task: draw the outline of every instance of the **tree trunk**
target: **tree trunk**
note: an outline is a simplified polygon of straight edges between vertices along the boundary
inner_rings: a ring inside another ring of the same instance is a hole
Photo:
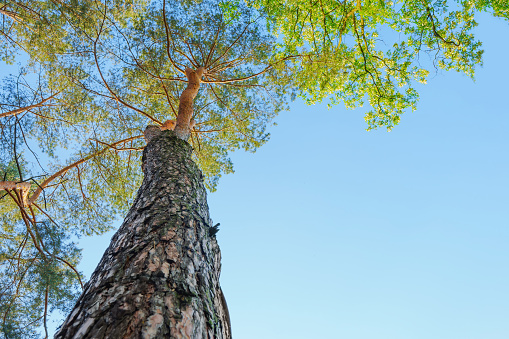
[[[200,87],[201,78],[206,71],[204,67],[199,67],[196,71],[187,67],[185,70],[186,76],[188,80],[188,84],[186,88],[180,96],[179,101],[179,108],[176,121],[175,132],[178,137],[187,141],[190,135],[192,126],[190,125],[193,114],[193,101],[197,94]]]
[[[143,153],[144,180],[135,200],[124,222],[112,239],[111,243],[72,311],[54,338],[108,338],[112,339],[131,338],[231,338],[228,311],[219,285],[220,265],[220,251],[214,235],[216,230],[211,224],[201,172],[190,158],[192,150],[189,144],[175,136],[173,131],[160,132],[154,125],[148,135],[148,143]]]

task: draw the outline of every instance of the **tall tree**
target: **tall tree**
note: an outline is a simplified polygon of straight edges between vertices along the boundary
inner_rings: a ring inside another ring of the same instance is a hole
[[[144,149],[143,132],[147,123],[154,124],[145,135],[159,134],[158,129],[173,130],[153,139],[181,145],[168,133],[193,144],[194,152],[190,155],[203,173],[207,188],[214,189],[221,174],[233,171],[228,152],[241,148],[252,152],[268,140],[267,126],[288,101],[298,95],[313,103],[329,98],[331,105],[343,101],[349,107],[361,106],[367,98],[373,109],[365,116],[369,128],[396,126],[404,110],[415,109],[418,96],[412,83],[425,81],[430,69],[453,69],[472,76],[482,57],[481,43],[474,38],[475,14],[488,9],[507,19],[509,6],[499,1],[466,1],[452,4],[445,1],[396,2],[327,0],[306,2],[289,0],[229,1],[85,1],[1,1],[3,58],[12,61],[11,51],[23,51],[28,59],[24,75],[36,74],[38,80],[29,87],[18,86],[24,81],[6,81],[0,115],[5,154],[3,194],[4,233],[10,244],[2,259],[5,280],[2,297],[13,296],[2,302],[3,332],[6,337],[35,325],[15,323],[19,312],[41,313],[44,322],[49,305],[58,305],[71,296],[61,293],[79,280],[74,268],[79,258],[76,248],[56,235],[99,233],[109,228],[109,222],[128,208],[141,179],[139,151]],[[165,216],[170,227],[148,228],[145,232],[156,243],[167,236],[160,232],[183,232],[186,227],[195,231],[196,241],[215,248],[210,221],[204,211],[187,216],[187,205],[204,209],[195,168],[185,165],[176,177],[170,172],[145,179],[134,206],[116,237],[123,244],[124,236],[133,239],[126,248],[110,247],[102,261],[116,272],[112,280],[99,269],[60,334],[69,336],[76,331],[95,335],[89,326],[101,317],[110,326],[119,309],[129,315],[128,326],[139,329],[144,318],[155,327],[144,329],[156,336],[164,330],[158,316],[173,318],[162,322],[177,327],[190,304],[197,313],[196,326],[227,337],[219,299],[217,258],[206,251],[198,266],[217,269],[207,283],[187,263],[178,278],[164,274],[169,267],[178,272],[177,264],[187,262],[184,247],[196,248],[197,243],[187,245],[181,236],[167,242],[179,248],[178,255],[164,253],[137,238],[138,216],[160,219],[159,210],[139,211],[139,203],[152,198],[152,186],[166,181],[171,188],[182,176],[190,179],[161,195],[165,205],[149,207],[168,209],[190,199],[174,221],[171,212]],[[142,313],[126,309],[120,299],[107,298],[101,310],[112,312],[108,316],[87,306],[108,291],[112,293],[138,283],[130,274],[134,258],[148,258],[140,287],[163,288],[156,293],[173,298],[174,312],[163,312],[159,300]],[[22,162],[21,148],[50,156],[49,170],[31,168]],[[161,166],[146,161],[157,158],[156,146],[145,149],[145,173]],[[159,156],[174,164],[165,170],[177,169],[188,160]],[[40,278],[27,279],[31,267],[40,269]],[[66,147],[69,157],[62,162],[55,156]],[[27,300],[36,300],[32,308],[15,308]],[[65,281],[51,278],[63,270],[69,278]],[[55,270],[41,270],[49,266],[49,257]],[[18,293],[18,286],[25,287],[26,293]],[[158,282],[162,276],[167,284]]]
[[[146,132],[148,144],[144,152],[143,163],[145,178],[132,207],[124,222],[113,238],[111,244],[91,278],[75,307],[55,338],[162,338],[231,338],[228,312],[223,294],[219,286],[220,252],[214,235],[216,231],[209,216],[205,190],[201,173],[191,158],[192,149],[188,144],[177,137],[173,131],[162,132],[156,127]]]

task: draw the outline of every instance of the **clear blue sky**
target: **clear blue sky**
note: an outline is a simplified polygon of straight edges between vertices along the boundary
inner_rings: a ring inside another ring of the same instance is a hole
[[[223,178],[216,193],[209,195],[211,217],[222,225],[218,237],[223,256],[222,287],[229,305],[234,339],[309,339],[313,338],[382,339],[508,339],[509,335],[509,164],[508,156],[509,132],[508,84],[509,23],[485,15],[477,32],[485,47],[484,67],[478,69],[475,83],[465,76],[444,72],[430,79],[428,85],[420,87],[421,99],[416,112],[405,113],[399,126],[389,133],[384,130],[366,133],[362,109],[348,111],[340,106],[328,111],[324,104],[310,107],[297,102],[277,119],[278,126],[273,128],[271,141],[255,154],[238,153],[233,156],[236,173]],[[81,269],[89,276],[109,242],[109,234],[101,238],[84,239],[85,248]]]

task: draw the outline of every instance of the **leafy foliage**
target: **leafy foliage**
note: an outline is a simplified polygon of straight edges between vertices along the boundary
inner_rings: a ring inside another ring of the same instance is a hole
[[[240,15],[226,21],[219,6],[213,1],[202,1],[198,3],[174,2],[169,5],[164,2],[152,1],[145,12],[118,23],[108,16],[109,27],[104,26],[100,42],[95,45],[100,68],[104,64],[115,65],[108,67],[108,74],[100,72],[110,95],[134,107],[131,113],[126,113],[122,119],[130,125],[144,126],[147,117],[156,122],[177,117],[179,97],[188,82],[182,71],[187,67],[196,68],[205,67],[207,71],[198,96],[195,100],[194,120],[198,121],[190,142],[194,145],[196,159],[205,175],[209,189],[214,188],[220,175],[232,171],[232,165],[227,156],[228,152],[240,148],[253,151],[267,140],[266,126],[281,109],[285,107],[283,100],[284,88],[270,81],[267,60],[272,50],[274,39],[263,33],[257,22],[256,12],[239,4]]]
[[[293,0],[254,0],[253,4],[266,13],[268,29],[282,38],[278,48],[278,56],[300,55],[284,65],[290,68],[300,95],[310,104],[330,98],[332,105],[342,101],[350,108],[359,107],[368,99],[372,109],[365,117],[370,129],[385,125],[389,130],[400,121],[400,115],[407,109],[415,110],[418,95],[413,83],[418,82],[424,83],[431,69],[457,70],[473,78],[474,67],[482,61],[481,43],[474,37],[473,30],[477,24],[474,18],[476,12],[493,8],[496,15],[507,16],[508,2],[464,1],[456,3],[449,1],[346,1],[340,2],[332,0],[303,1]]]
[[[37,329],[43,322],[46,326],[47,315],[55,309],[66,313],[79,294],[77,286],[81,275],[74,268],[80,260],[80,251],[73,242],[69,242],[69,233],[57,224],[42,210],[26,209],[20,208],[17,192],[13,191],[3,192],[0,198],[0,312],[1,317],[0,330],[0,338],[22,338],[37,337]],[[16,164],[14,160],[6,165],[0,163],[0,169],[4,174],[4,178],[8,180],[19,174],[19,169],[24,168],[26,163],[19,158]]]
[[[476,65],[483,63],[481,44],[474,35],[476,13],[488,11],[499,17],[509,19],[509,4],[503,0],[423,1],[250,0],[114,0],[106,2],[83,0],[0,0],[0,58],[6,63],[21,62],[18,74],[3,77],[0,93],[0,171],[4,181],[25,181],[31,184],[30,195],[34,203],[24,207],[19,190],[0,191],[0,297],[1,331],[4,338],[37,336],[37,328],[52,308],[65,310],[76,294],[81,276],[75,269],[80,257],[79,251],[69,237],[98,234],[110,229],[112,220],[126,213],[141,179],[140,152],[144,146],[142,133],[148,123],[158,125],[177,116],[180,96],[187,84],[185,69],[206,68],[194,107],[195,126],[190,141],[195,148],[194,158],[205,175],[207,187],[213,190],[222,174],[234,171],[228,153],[240,149],[253,152],[269,139],[268,128],[279,111],[287,108],[288,101],[300,96],[310,104],[327,100],[333,105],[343,102],[351,109],[369,103],[372,108],[365,117],[369,129],[384,126],[391,130],[406,110],[415,110],[418,98],[416,83],[425,83],[429,73],[440,69],[457,71],[473,78]]]

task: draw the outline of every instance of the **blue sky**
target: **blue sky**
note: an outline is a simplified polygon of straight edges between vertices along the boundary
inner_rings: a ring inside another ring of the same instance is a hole
[[[478,69],[475,82],[460,74],[443,72],[430,78],[428,84],[419,87],[421,98],[416,112],[405,113],[400,124],[389,133],[384,130],[367,132],[362,114],[368,109],[346,110],[340,105],[328,111],[325,105],[308,106],[295,101],[290,111],[279,115],[270,142],[254,154],[240,152],[233,155],[236,173],[222,178],[217,192],[209,195],[210,212],[214,221],[221,223],[218,239],[222,250],[222,287],[229,305],[234,339],[306,339],[315,338],[376,339],[509,339],[509,272],[507,268],[509,257],[509,165],[507,150],[509,144],[508,85],[509,23],[484,15],[477,36],[485,43],[484,67]],[[84,257],[80,268],[89,276],[109,242],[111,233],[100,238],[83,239]]]

